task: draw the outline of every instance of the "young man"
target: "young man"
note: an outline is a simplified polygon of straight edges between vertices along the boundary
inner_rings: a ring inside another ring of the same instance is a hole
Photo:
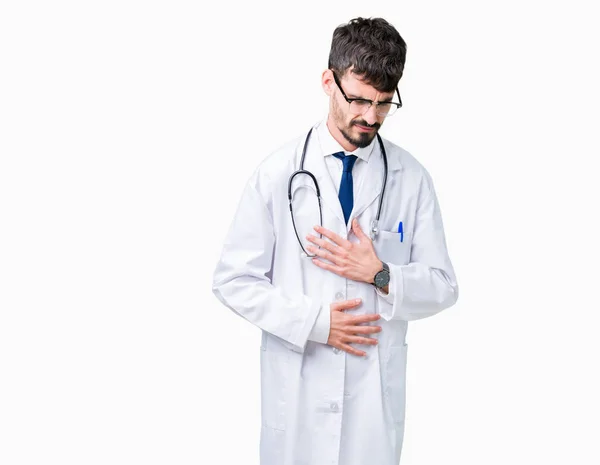
[[[441,216],[431,177],[422,165],[405,150],[377,135],[382,123],[402,105],[397,87],[404,68],[407,44],[386,20],[357,18],[334,30],[328,69],[322,73],[322,86],[330,100],[329,115],[306,134],[276,151],[263,161],[247,184],[214,274],[213,291],[226,306],[262,330],[261,358],[262,422],[260,451],[262,465],[398,465],[404,430],[406,353],[405,338],[409,321],[431,316],[454,304],[459,296],[456,278],[447,251]]]

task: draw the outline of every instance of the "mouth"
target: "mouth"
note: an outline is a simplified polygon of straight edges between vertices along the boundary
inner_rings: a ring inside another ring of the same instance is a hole
[[[376,126],[371,126],[373,127],[366,126],[359,124],[355,123],[354,126],[358,128],[359,131],[364,132],[372,132],[376,130]]]

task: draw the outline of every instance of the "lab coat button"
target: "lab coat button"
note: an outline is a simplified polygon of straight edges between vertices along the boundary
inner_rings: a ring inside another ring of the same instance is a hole
[[[342,351],[341,350],[337,348],[333,348],[333,352],[336,354],[338,354]]]
[[[339,301],[339,300],[343,300],[344,296],[345,295],[341,292],[337,292],[335,295],[335,299]]]
[[[337,403],[334,402],[330,404],[330,407],[333,412],[337,412],[338,411],[338,407]]]

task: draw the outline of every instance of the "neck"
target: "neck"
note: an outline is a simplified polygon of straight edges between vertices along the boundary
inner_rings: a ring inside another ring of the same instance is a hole
[[[332,136],[346,151],[351,152],[356,151],[357,147],[348,142],[341,132],[337,127],[330,113],[327,120],[327,127],[329,131]]]

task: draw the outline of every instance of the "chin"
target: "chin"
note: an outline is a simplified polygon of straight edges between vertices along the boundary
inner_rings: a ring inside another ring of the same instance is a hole
[[[356,147],[362,148],[367,147],[373,140],[376,137],[377,131],[372,132],[374,133],[368,134],[358,132],[353,138],[352,136],[353,142],[352,140],[353,145],[358,146]]]
[[[340,131],[345,139],[354,146],[358,148],[363,148],[369,145],[372,141],[376,133],[370,134],[363,134],[359,133],[355,134],[344,131]]]

